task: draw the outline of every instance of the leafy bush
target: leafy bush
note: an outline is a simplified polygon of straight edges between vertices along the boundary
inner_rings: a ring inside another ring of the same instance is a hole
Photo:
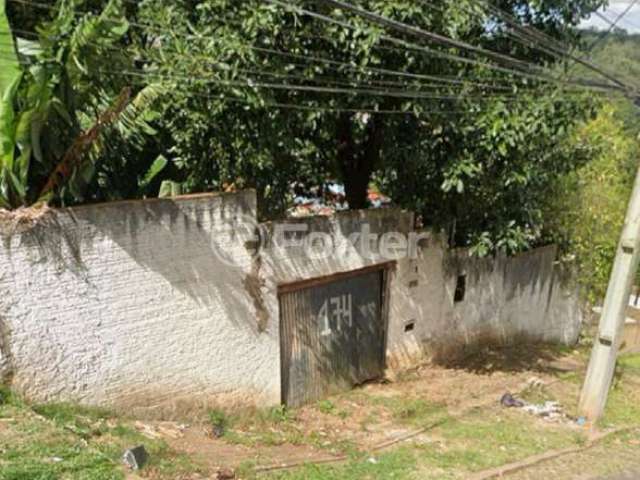
[[[609,277],[621,232],[640,154],[637,141],[627,130],[618,116],[618,108],[614,103],[604,107],[595,119],[585,124],[572,139],[573,144],[589,149],[591,161],[578,170],[563,177],[556,185],[549,199],[546,213],[547,227],[553,239],[562,244],[565,261],[574,267],[586,298],[593,303],[601,301],[605,295]]]

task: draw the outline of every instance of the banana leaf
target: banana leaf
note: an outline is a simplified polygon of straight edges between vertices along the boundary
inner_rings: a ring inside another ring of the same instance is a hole
[[[168,164],[168,160],[163,156],[159,155],[155,160],[139,183],[140,188],[145,188],[150,185],[156,176],[161,173]]]
[[[0,99],[0,170],[7,169],[11,170],[13,167],[16,144],[16,114],[14,110],[14,105],[15,95],[21,78],[17,76],[12,85],[5,89]]]
[[[6,13],[6,0],[0,0],[0,96],[14,83],[16,78],[20,75],[19,60],[17,56],[12,33],[10,27]]]

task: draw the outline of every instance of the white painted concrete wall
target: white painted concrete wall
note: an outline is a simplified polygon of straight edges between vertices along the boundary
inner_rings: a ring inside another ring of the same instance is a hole
[[[238,219],[256,216],[256,200],[252,191],[237,195],[205,196],[174,201],[168,200],[118,203],[62,210],[32,231],[6,239],[0,251],[0,317],[5,326],[5,357],[9,357],[13,387],[31,399],[39,401],[59,400],[166,411],[185,405],[204,404],[213,398],[232,403],[279,402],[279,355],[277,323],[269,323],[266,332],[259,332],[251,300],[243,284],[251,269],[251,259],[241,238],[234,242],[229,235]],[[220,249],[233,255],[237,266],[229,267],[214,253]]]
[[[416,322],[415,330],[405,334],[399,324],[390,332],[389,362],[396,367],[409,366],[422,358],[431,359],[456,354],[470,346],[489,343],[542,342],[570,345],[576,343],[584,320],[578,294],[555,264],[556,246],[545,247],[512,257],[503,255],[481,259],[470,256],[467,250],[448,251],[444,238],[434,235],[422,250],[422,255],[414,267],[418,272],[418,283],[409,288],[409,295],[403,303],[405,319],[412,315]],[[459,275],[466,275],[466,292],[463,302],[454,302],[456,283]],[[407,285],[414,278],[410,275],[400,280]]]
[[[55,211],[33,229],[0,238],[0,373],[28,398],[37,401],[63,400],[133,409],[165,416],[173,411],[221,403],[271,405],[280,402],[279,319],[277,285],[356,269],[385,261],[378,253],[368,256],[346,240],[366,225],[373,234],[393,231],[410,234],[414,215],[397,210],[346,212],[331,218],[297,219],[308,231],[329,233],[340,254],[310,259],[298,246],[285,247],[273,241],[288,221],[257,226],[255,192],[88,206]],[[391,276],[388,336],[388,364],[392,369],[412,365],[444,349],[488,337],[508,339],[521,334],[529,339],[570,342],[576,339],[580,318],[575,297],[566,293],[553,269],[554,250],[539,250],[522,257],[474,260],[459,252],[450,255],[441,236],[424,233],[419,258],[399,260]],[[456,276],[461,270],[468,274],[467,296],[463,304],[452,304]],[[414,331],[404,332],[407,323],[414,323]]]

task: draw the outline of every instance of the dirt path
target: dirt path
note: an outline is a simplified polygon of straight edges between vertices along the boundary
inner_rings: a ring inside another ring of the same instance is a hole
[[[519,392],[533,385],[552,385],[558,382],[557,373],[574,370],[582,365],[575,354],[560,355],[549,350],[532,350],[529,355],[523,355],[521,349],[487,350],[445,366],[425,366],[406,373],[395,382],[375,383],[366,385],[351,392],[296,410],[291,417],[279,422],[258,420],[250,416],[234,421],[227,435],[221,440],[211,438],[201,424],[182,429],[177,435],[159,435],[174,449],[191,457],[213,470],[225,467],[237,468],[247,465],[261,467],[309,462],[324,462],[357,452],[372,452],[393,446],[404,439],[416,437],[426,426],[436,424],[439,420],[459,416],[474,409],[497,405],[502,395],[507,392]],[[422,433],[418,441],[430,435]]]

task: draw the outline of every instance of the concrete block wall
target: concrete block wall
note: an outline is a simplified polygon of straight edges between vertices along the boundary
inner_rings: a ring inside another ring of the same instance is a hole
[[[413,232],[413,214],[392,209],[340,213],[336,215],[257,225],[255,192],[249,191],[232,194],[192,196],[174,199],[124,202],[52,211],[30,229],[0,235],[0,375],[28,398],[35,401],[69,401],[114,407],[161,416],[214,404],[273,405],[281,401],[278,285],[354,270],[389,260],[374,245],[367,253],[352,235],[368,231],[376,235],[395,231],[406,236]],[[575,297],[562,286],[553,269],[554,249],[545,249],[511,259],[472,259],[464,252],[448,252],[443,236],[420,231],[418,255],[414,258],[399,257],[390,275],[389,318],[387,340],[389,368],[412,366],[444,348],[471,343],[484,335],[506,339],[524,333],[531,339],[572,342],[579,328],[579,311]],[[292,222],[303,240],[312,232],[328,233],[336,253],[310,256],[294,240],[282,245],[280,231],[290,236]],[[456,277],[462,272],[468,276],[465,302],[453,304]]]

